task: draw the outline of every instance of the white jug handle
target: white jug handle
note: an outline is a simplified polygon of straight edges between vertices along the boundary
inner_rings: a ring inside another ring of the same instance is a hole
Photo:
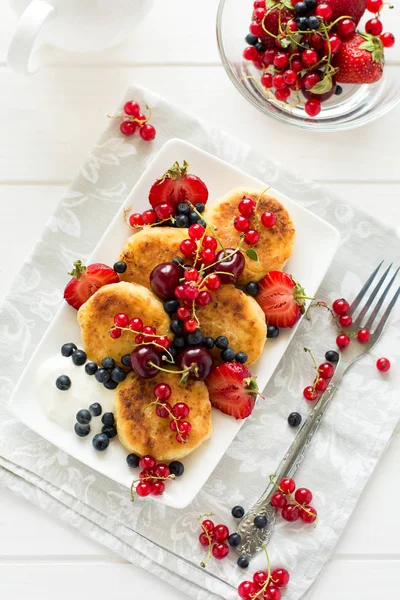
[[[32,57],[36,40],[39,33],[45,22],[54,11],[55,7],[42,0],[33,0],[22,14],[15,33],[8,50],[7,59],[8,66],[19,74],[29,75],[35,73],[40,66],[33,64]]]

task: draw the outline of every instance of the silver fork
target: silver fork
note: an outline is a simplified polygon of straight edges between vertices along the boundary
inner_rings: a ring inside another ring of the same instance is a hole
[[[361,305],[367,292],[373,283],[383,263],[383,260],[368,279],[350,306],[349,313],[353,318],[353,323],[345,332],[355,335],[362,328],[367,328],[371,335],[368,342],[363,344],[355,340],[341,353],[333,376],[327,388],[316,405],[310,413],[276,470],[276,482],[280,481],[286,477],[292,477],[298,469],[302,462],[315,433],[337,389],[339,381],[352,364],[371,350],[380,337],[390,314],[400,294],[400,286],[373,330],[374,324],[382,308],[384,302],[396,278],[400,268],[395,271],[372,309],[372,305],[377,297],[391,269],[392,265],[387,268],[362,306]],[[270,482],[262,495],[256,503],[240,521],[237,530],[241,537],[241,544],[235,549],[239,555],[251,558],[267,544],[273,532],[275,521],[275,511],[270,502],[272,496],[276,490],[275,486]],[[268,519],[265,528],[257,529],[254,524],[254,518],[259,515],[263,515]]]

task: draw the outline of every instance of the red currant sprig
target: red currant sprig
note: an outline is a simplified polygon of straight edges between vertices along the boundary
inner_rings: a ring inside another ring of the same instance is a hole
[[[288,585],[290,578],[289,572],[283,568],[276,568],[271,573],[271,568],[270,559],[266,547],[263,546],[267,561],[267,571],[260,570],[253,574],[253,581],[243,581],[238,587],[238,593],[240,598],[244,600],[281,600],[281,589]]]
[[[154,139],[156,135],[156,129],[147,122],[151,119],[152,112],[149,106],[146,103],[146,108],[148,112],[147,118],[141,111],[139,104],[134,101],[127,101],[124,106],[124,115],[116,115],[114,116],[106,115],[110,118],[122,119],[120,126],[121,133],[126,136],[132,136],[139,126],[139,133],[142,139],[146,141],[150,141]]]
[[[174,362],[173,357],[168,350],[171,344],[171,342],[167,336],[168,335],[160,335],[156,333],[156,329],[151,326],[144,325],[142,320],[136,317],[130,319],[128,315],[124,313],[117,313],[114,318],[114,324],[109,331],[109,335],[114,339],[119,339],[124,331],[136,334],[134,346],[151,345],[159,352],[166,352],[169,362]]]
[[[170,429],[176,433],[176,439],[178,443],[183,444],[187,443],[189,440],[189,436],[192,426],[190,422],[186,420],[190,411],[190,407],[185,403],[179,402],[172,406],[166,401],[170,398],[172,391],[168,384],[158,383],[154,389],[154,393],[156,400],[146,406],[144,410],[146,410],[151,406],[156,405],[156,414],[161,418],[170,418]]]
[[[315,508],[310,505],[313,497],[311,491],[306,488],[298,488],[294,497],[293,494],[297,488],[294,480],[290,478],[285,478],[277,485],[274,475],[270,475],[270,481],[278,491],[272,496],[271,501],[272,506],[278,510],[281,510],[282,517],[289,522],[293,522],[299,519],[306,523],[315,523],[315,528],[317,523],[317,512]],[[288,504],[288,498],[292,502]]]
[[[200,544],[204,546],[208,546],[208,552],[206,558],[199,565],[205,568],[212,555],[216,559],[221,560],[227,556],[229,552],[229,547],[226,543],[229,536],[229,530],[227,526],[222,524],[216,525],[208,518],[203,521],[204,517],[209,517],[214,516],[213,513],[201,515],[198,519],[198,523],[201,524],[202,532],[199,537]]]
[[[315,401],[318,397],[319,393],[323,393],[327,388],[330,380],[334,374],[334,368],[332,364],[328,362],[323,363],[318,366],[312,353],[310,349],[304,347],[304,351],[309,353],[312,359],[314,367],[316,371],[316,377],[312,386],[307,386],[303,391],[303,395],[306,400],[311,401]]]
[[[141,497],[145,497],[149,495],[159,496],[162,495],[165,490],[165,481],[174,479],[175,475],[170,473],[169,466],[163,463],[157,464],[155,459],[150,455],[145,455],[140,458],[139,465],[142,469],[139,476],[139,479],[133,481],[131,485],[131,501],[133,502],[135,498],[135,494]]]

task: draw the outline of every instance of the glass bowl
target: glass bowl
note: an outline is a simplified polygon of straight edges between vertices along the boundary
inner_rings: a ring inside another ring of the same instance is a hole
[[[223,65],[231,81],[246,99],[263,113],[275,119],[303,129],[322,132],[346,130],[362,126],[376,119],[389,111],[400,101],[400,80],[396,66],[385,65],[383,78],[375,84],[363,85],[343,85],[343,93],[339,96],[333,96],[322,104],[322,110],[317,117],[312,118],[307,115],[302,105],[295,107],[268,97],[260,82],[261,72],[255,68],[251,62],[243,59],[242,53],[246,45],[245,39],[251,19],[253,0],[220,0],[217,17],[217,41]]]

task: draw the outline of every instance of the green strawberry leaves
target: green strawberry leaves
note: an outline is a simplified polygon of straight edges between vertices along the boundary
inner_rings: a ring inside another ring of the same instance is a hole
[[[383,62],[384,58],[384,47],[379,37],[374,36],[367,34],[362,33],[361,35],[366,41],[359,46],[360,49],[369,51],[372,55],[372,60],[375,62]]]
[[[284,7],[290,10],[294,10],[294,8],[291,2],[291,0],[266,0],[266,7],[267,9],[271,9],[275,7],[284,8]]]

